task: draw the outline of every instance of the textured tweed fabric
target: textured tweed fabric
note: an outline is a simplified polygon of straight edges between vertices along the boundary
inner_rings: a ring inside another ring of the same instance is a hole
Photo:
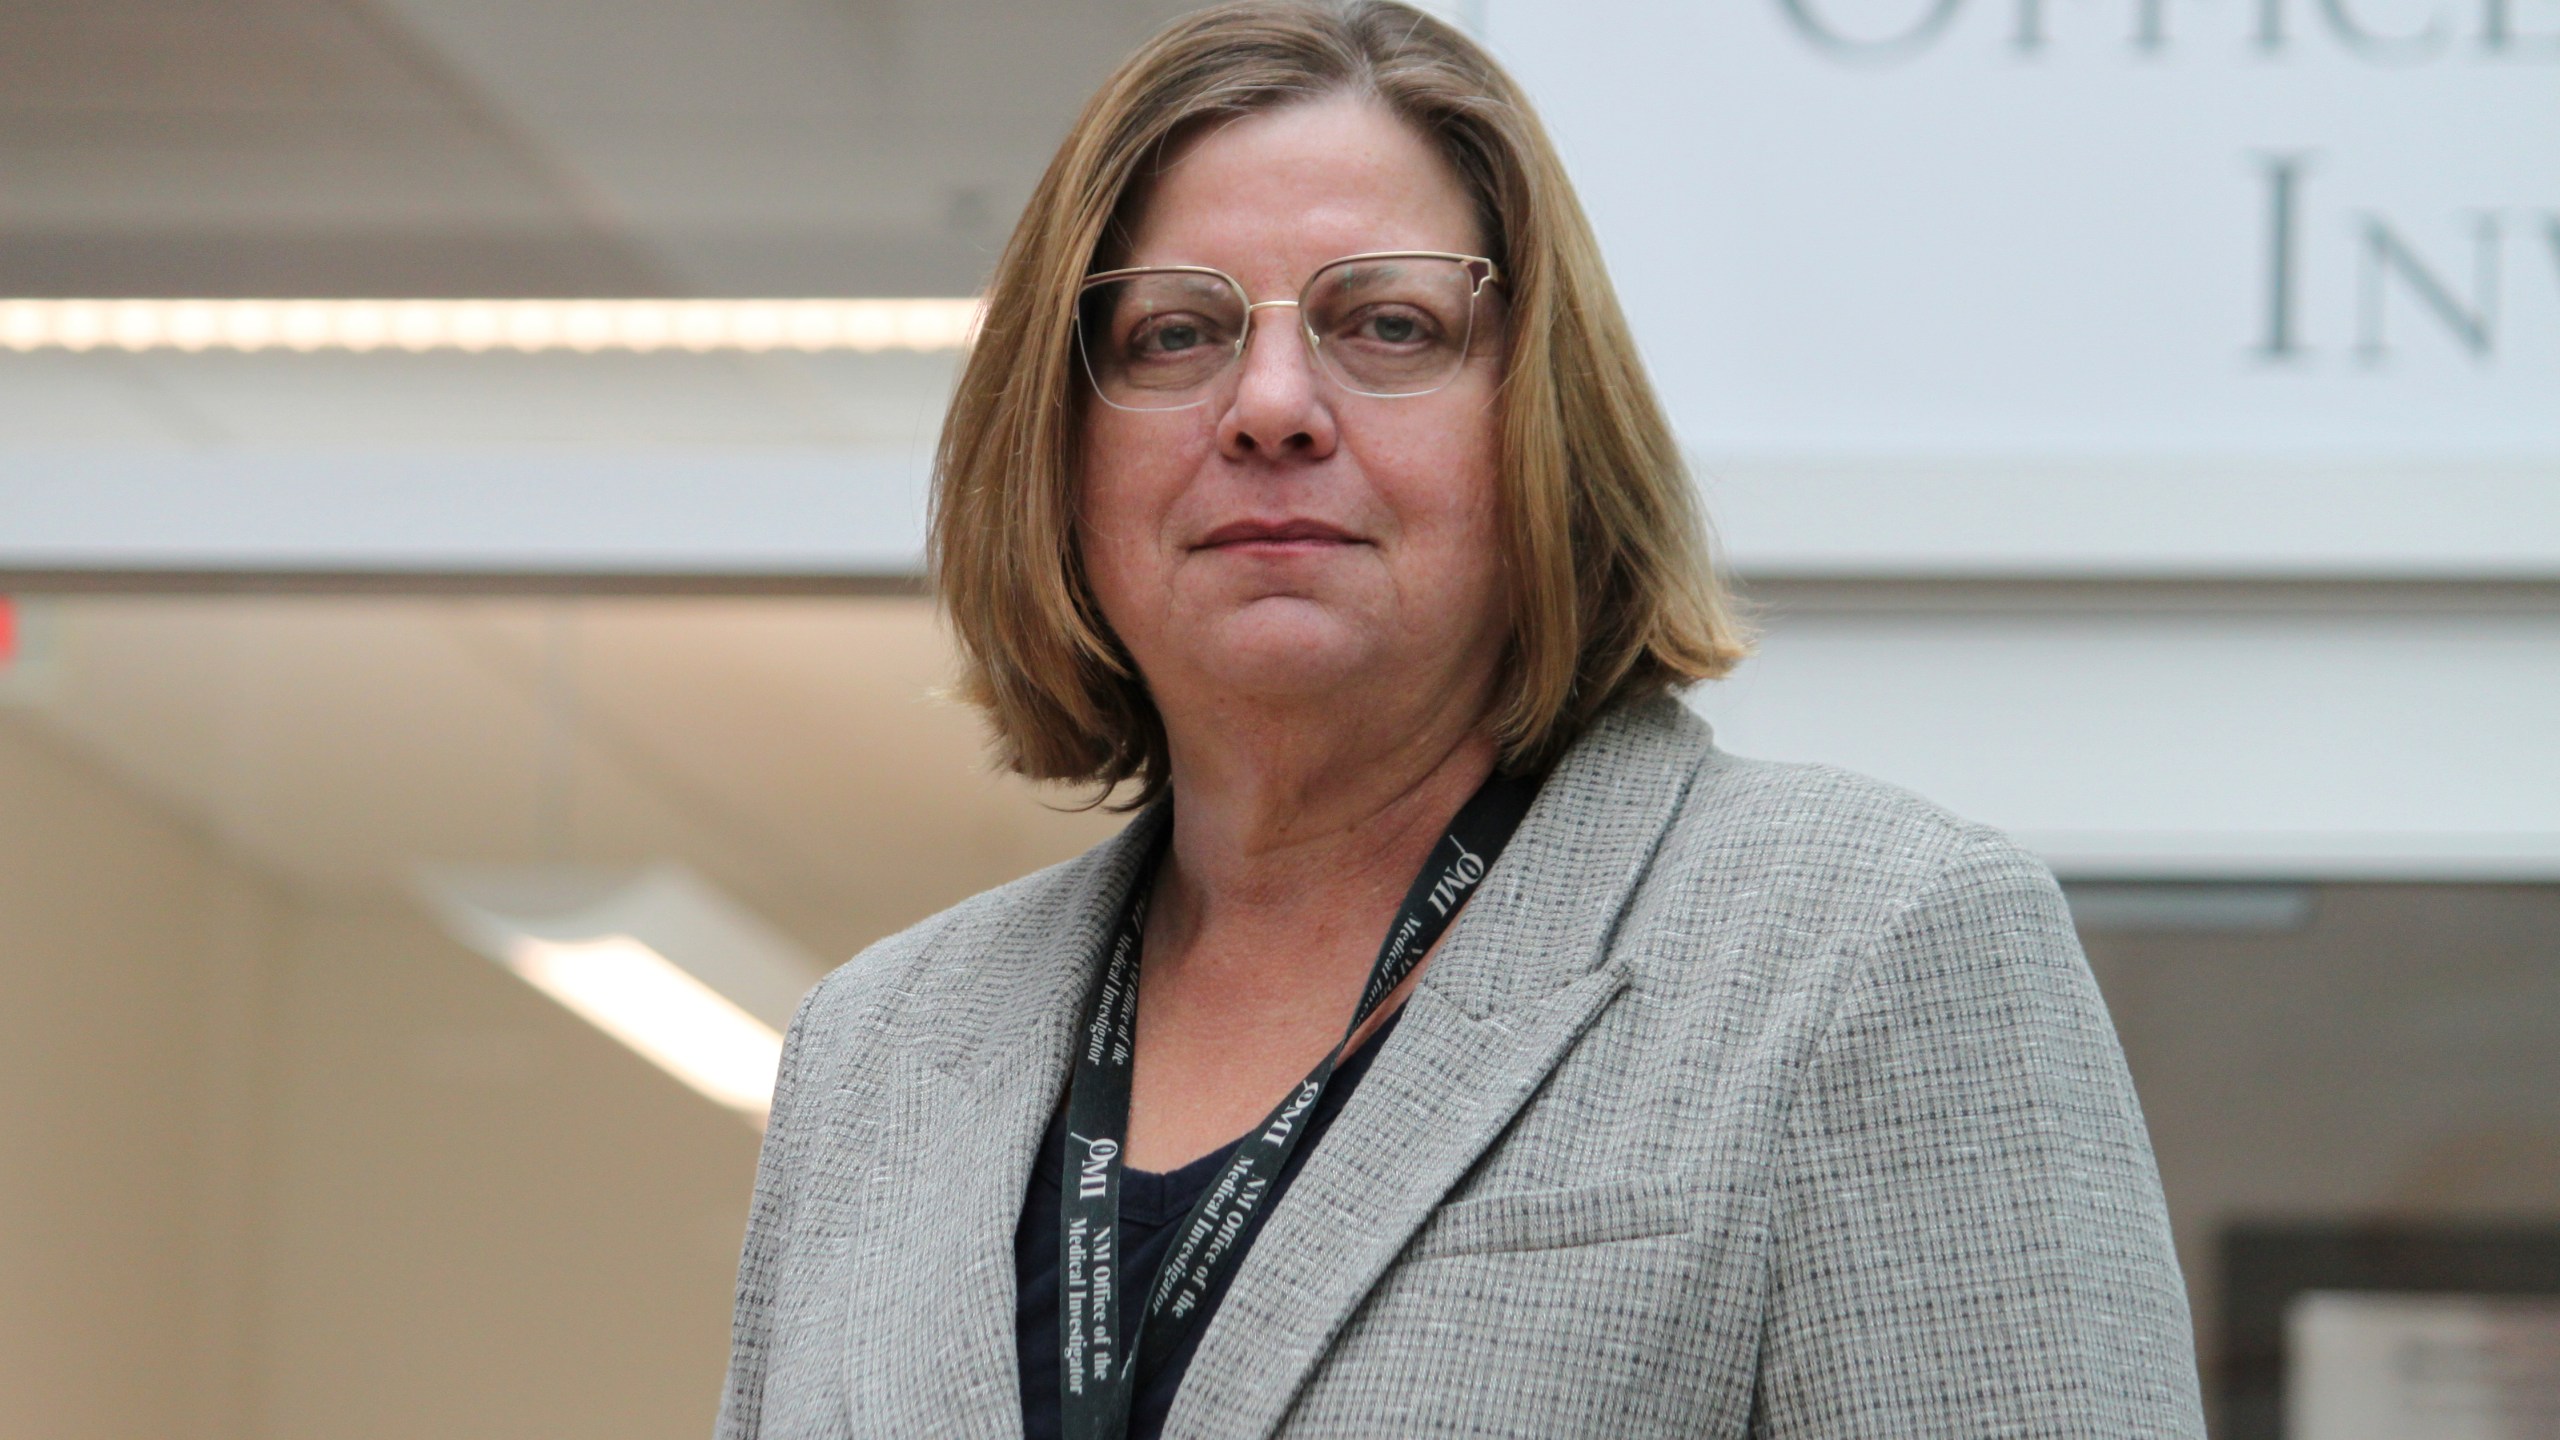
[[[2201,1436],[2188,1318],[2143,1123],[2110,1025],[2050,874],[2008,840],[1892,788],[1832,769],[1742,761],[1714,749],[1703,722],[1667,699],[1610,715],[1571,752],[1452,931],[1363,1084],[1250,1250],[1189,1369],[1167,1436]],[[976,898],[869,949],[814,990],[790,1031],[743,1258],[722,1440],[1017,1435],[1011,1239],[1038,1140],[1064,1086],[1073,1018],[1101,937],[1133,879],[1152,813],[1088,855]]]

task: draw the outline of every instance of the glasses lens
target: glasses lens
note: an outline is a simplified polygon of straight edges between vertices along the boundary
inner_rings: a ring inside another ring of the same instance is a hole
[[[1180,408],[1194,402],[1238,354],[1238,343],[1247,326],[1247,302],[1223,276],[1182,271],[1150,271],[1089,284],[1080,295],[1078,334],[1093,381],[1104,400],[1132,409]]]
[[[1464,261],[1423,257],[1377,257],[1349,260],[1326,267],[1310,281],[1303,304],[1306,322],[1324,362],[1346,388],[1372,395],[1415,395],[1444,386],[1462,366],[1470,344],[1476,279]]]

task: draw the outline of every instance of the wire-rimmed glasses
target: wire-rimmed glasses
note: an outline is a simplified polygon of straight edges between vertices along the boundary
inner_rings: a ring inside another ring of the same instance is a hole
[[[1388,251],[1348,255],[1318,268],[1295,300],[1250,301],[1241,283],[1217,268],[1184,265],[1113,269],[1087,276],[1077,292],[1076,329],[1085,367],[1098,396],[1114,408],[1144,411],[1177,410],[1201,405],[1246,351],[1254,310],[1294,306],[1306,344],[1324,371],[1351,393],[1382,398],[1414,397],[1443,388],[1460,372],[1469,351],[1483,287],[1500,282],[1494,263],[1485,257],[1434,251]]]

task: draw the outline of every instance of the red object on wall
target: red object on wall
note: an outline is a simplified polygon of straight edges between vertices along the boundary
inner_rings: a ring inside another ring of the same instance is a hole
[[[0,594],[0,669],[6,669],[15,659],[17,644],[16,612],[13,600],[8,596]]]

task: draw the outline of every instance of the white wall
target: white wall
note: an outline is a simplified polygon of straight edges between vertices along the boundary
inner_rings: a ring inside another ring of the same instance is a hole
[[[2539,4],[2026,0],[1486,0],[1486,31],[1563,146],[1683,438],[1717,459],[2094,458],[2441,462],[2501,458],[2560,464],[2560,248],[2560,15]]]
[[[1751,755],[1839,764],[1903,783],[1964,814],[2016,832],[2068,878],[2218,877],[2550,880],[2560,872],[2560,610],[2544,595],[2459,587],[2076,586],[1822,586],[1766,586],[1770,623],[1762,655],[1691,697],[1727,747]]]

